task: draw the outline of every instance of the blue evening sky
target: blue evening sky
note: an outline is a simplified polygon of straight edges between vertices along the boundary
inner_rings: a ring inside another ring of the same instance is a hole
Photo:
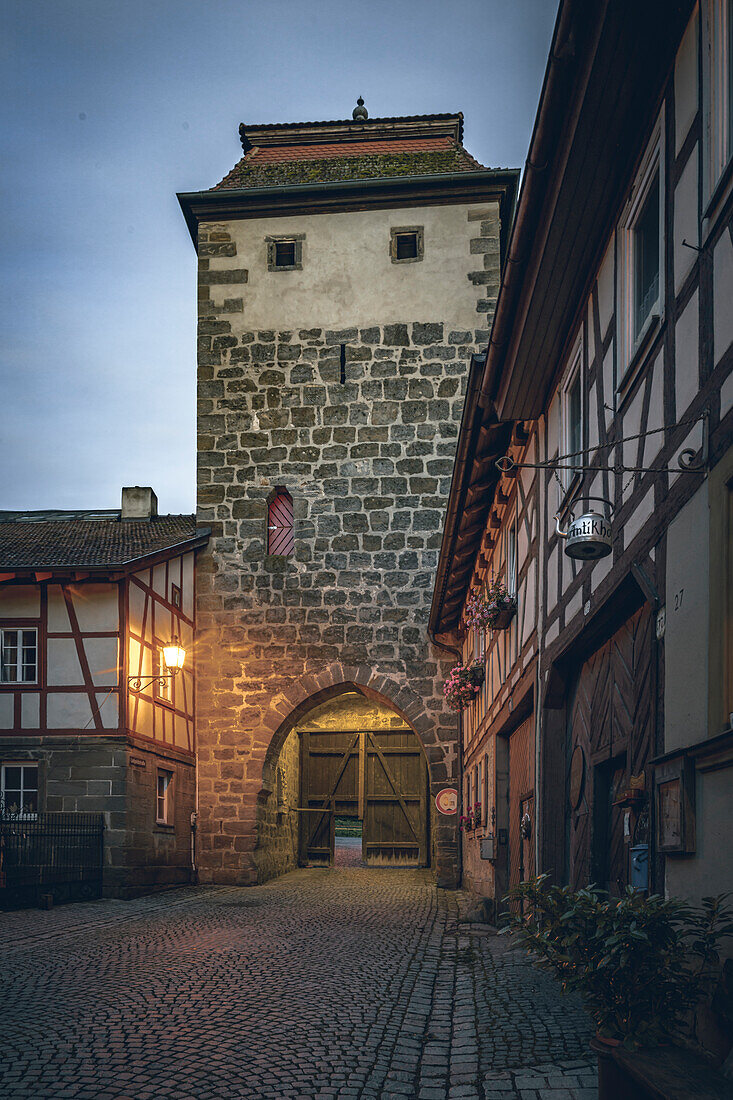
[[[153,484],[163,513],[195,509],[195,253],[174,194],[211,187],[240,157],[237,124],[348,118],[360,93],[371,117],[464,111],[466,148],[486,166],[524,166],[557,7],[557,0],[182,0],[5,0],[0,41],[0,108],[3,134],[0,346],[2,470],[0,508],[115,508],[123,484]]]

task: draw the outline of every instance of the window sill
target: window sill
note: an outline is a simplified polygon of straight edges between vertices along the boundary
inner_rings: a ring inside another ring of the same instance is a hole
[[[616,388],[616,393],[623,402],[632,383],[640,372],[650,350],[662,328],[662,319],[659,312],[652,312],[646,322],[636,342],[627,366]]]
[[[173,823],[156,820],[155,829],[166,833],[170,833],[175,830],[175,826]]]

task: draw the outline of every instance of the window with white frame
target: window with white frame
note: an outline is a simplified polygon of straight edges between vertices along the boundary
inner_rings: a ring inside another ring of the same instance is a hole
[[[561,462],[564,485],[568,489],[582,464],[582,425],[583,411],[582,388],[582,343],[579,339],[574,349],[562,386],[561,421],[561,432],[560,451],[565,457]]]
[[[0,771],[0,811],[6,814],[28,816],[38,814],[38,765],[16,762],[8,762],[2,764]]]
[[[703,5],[702,31],[703,35],[704,157],[704,185],[706,200],[711,197],[733,154],[733,0],[706,0]]]
[[[1,628],[0,633],[0,682],[7,684],[18,683],[37,683],[38,675],[38,659],[37,628]]]
[[[172,816],[173,772],[167,770],[159,769],[157,773],[156,804],[156,821],[160,824],[172,824]]]
[[[663,311],[664,279],[663,251],[664,233],[663,112],[658,119],[620,222],[618,235],[619,265],[618,301],[621,379],[655,320],[660,319]]]

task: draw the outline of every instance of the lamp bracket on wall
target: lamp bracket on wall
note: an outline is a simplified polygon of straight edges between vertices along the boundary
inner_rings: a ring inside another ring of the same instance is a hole
[[[504,474],[516,469],[526,468],[556,471],[564,470],[574,473],[598,472],[625,473],[678,473],[683,472],[698,473],[706,469],[709,453],[709,414],[706,410],[701,417],[666,428],[652,429],[646,432],[621,438],[610,443],[586,450],[561,455],[556,459],[538,463],[518,462],[508,454],[496,460],[496,467]],[[701,419],[703,426],[703,436],[699,459],[698,452],[693,448],[685,448],[678,453],[676,466],[628,466],[622,463],[615,463],[606,465],[596,464],[590,465],[582,462],[572,461],[591,453],[599,453],[612,447],[685,425],[698,423]]]
[[[145,688],[155,684],[160,688],[164,688],[167,682],[173,679],[176,672],[166,675],[154,675],[139,677],[128,677],[128,685],[131,691],[139,692]]]

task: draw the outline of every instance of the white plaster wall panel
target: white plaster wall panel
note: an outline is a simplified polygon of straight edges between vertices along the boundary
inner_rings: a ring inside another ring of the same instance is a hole
[[[652,486],[647,492],[628,518],[620,532],[624,542],[624,549],[628,547],[647,521],[652,515],[654,511],[654,490]]]
[[[682,451],[687,449],[697,452],[702,446],[703,431],[702,422],[698,420],[670,459],[669,466],[669,471],[678,471],[669,473],[670,486],[681,476],[689,476],[679,471],[679,467],[678,460]]]
[[[114,729],[118,728],[119,722],[119,710],[118,706],[119,700],[116,692],[110,693],[96,693],[97,705],[104,729]]]
[[[545,632],[545,645],[548,646],[559,636],[559,619],[556,619],[547,629]]]
[[[83,645],[87,660],[94,684],[109,686],[118,685],[118,640],[116,636],[106,638],[84,638]]]
[[[139,657],[140,653],[140,645],[134,638],[128,638],[128,670],[130,675],[137,675]]]
[[[146,595],[144,591],[132,582],[129,587],[128,606],[128,629],[139,635],[141,634],[143,621],[144,609]]]
[[[721,385],[720,400],[720,414],[721,420],[733,406],[733,371],[731,371]]]
[[[523,522],[518,525],[517,540],[517,552],[518,564],[520,568],[522,564],[526,559],[528,553],[529,543],[529,537],[527,529],[527,523]]]
[[[38,618],[40,614],[40,589],[38,585],[0,585],[0,618]]]
[[[14,693],[2,692],[0,695],[0,729],[14,729]]]
[[[187,724],[186,720],[176,714],[175,719],[174,741],[177,746],[184,749],[189,748],[189,740],[187,730]]]
[[[596,387],[595,381],[589,389],[588,396],[588,446],[591,453],[597,447],[599,440]]]
[[[140,696],[138,705],[135,732],[147,737],[153,738],[153,706],[149,699]],[[130,714],[135,714],[133,709]]]
[[[567,602],[565,610],[565,621],[566,627],[581,610],[583,605],[583,597],[582,588],[579,588],[570,600]]]
[[[663,352],[659,353],[652,367],[652,382],[647,423],[647,432],[664,427],[663,386],[664,377]],[[657,432],[656,434],[650,435],[644,440],[643,465],[651,465],[654,460],[664,445],[664,432]]]
[[[592,298],[589,298],[586,309],[587,356],[588,365],[593,362],[597,353],[597,349],[595,339],[595,327],[593,321],[593,307]]]
[[[730,770],[722,769],[714,772],[696,774],[696,857],[691,859],[667,858],[665,865],[665,884],[667,895],[681,898],[698,905],[703,897],[719,894],[722,889],[731,889],[730,807]]]
[[[696,261],[697,253],[690,245],[697,246],[699,233],[698,208],[698,163],[697,146],[695,146],[686,164],[674,194],[674,237],[673,244],[675,293],[679,292],[684,280]]]
[[[683,419],[689,405],[699,391],[699,297],[696,290],[690,301],[678,320],[675,329],[676,415],[678,420]]]
[[[525,496],[529,496],[535,472],[532,468],[524,468],[520,470],[520,477],[521,483]],[[534,463],[536,460],[529,453],[522,461],[529,463]]]
[[[665,751],[669,751],[707,738],[707,682],[709,613],[709,576],[708,563],[709,517],[707,482],[703,484],[696,494],[671,522],[667,534],[666,627],[664,639],[665,731]]]
[[[628,438],[640,434],[641,421],[644,393],[644,381],[643,378],[633,398],[624,411],[622,425],[622,437],[629,441],[622,444],[623,465],[629,467],[636,466],[639,440]],[[628,483],[628,474],[623,474],[626,480],[624,484]]]
[[[606,577],[610,572],[613,566],[613,555],[608,555],[592,566],[591,579],[591,584],[592,592],[595,592]]]
[[[194,609],[193,606],[194,582],[194,557],[193,553],[185,554],[182,562],[183,584],[183,611],[189,618],[193,618]]]
[[[733,340],[733,309],[731,305],[733,298],[733,246],[728,232],[724,231],[714,249],[713,258],[714,308],[714,362],[716,366]]]
[[[89,697],[85,692],[54,692],[47,695],[47,724],[49,729],[75,729],[80,731],[86,728],[93,728],[94,725]]]
[[[489,217],[498,210],[496,203],[419,207],[232,221],[224,227],[236,244],[238,262],[248,269],[248,283],[242,287],[244,302],[242,321],[250,329],[300,329],[304,317],[312,318],[311,324],[333,329],[404,321],[405,317],[430,319],[440,317],[460,328],[476,328],[476,298],[468,281],[467,273],[480,267],[470,249],[470,241],[477,236],[477,221],[467,219],[485,208]],[[268,271],[266,236],[304,233],[302,271]],[[424,257],[419,263],[393,264],[390,257],[390,228],[403,225],[424,226]],[[211,296],[214,304],[230,295],[228,286],[211,286]],[[232,267],[228,257],[211,257],[211,271]]]
[[[606,431],[608,431],[615,415],[615,383],[614,360],[614,352],[615,340],[612,340],[603,362],[604,409],[603,409]]]
[[[152,586],[154,591],[165,599],[167,596],[165,577],[166,569],[165,564],[161,563],[153,568],[153,581]]]
[[[49,585],[47,591],[48,631],[71,633],[71,627],[63,593],[60,585]]]
[[[166,597],[172,603],[172,586],[175,585],[182,589],[182,565],[181,558],[177,557],[169,561],[168,566],[168,579],[169,585]]]
[[[614,311],[615,269],[615,235],[612,235],[600,266],[597,283],[601,336],[602,340],[606,333]]]
[[[696,10],[687,27],[676,56],[674,76],[675,122],[675,156],[679,153],[697,112],[698,104],[698,17]]]
[[[84,631],[113,631],[118,629],[119,620],[118,587],[113,584],[99,584],[86,582],[82,585],[74,586],[72,590],[72,598],[80,629]]]
[[[157,638],[163,643],[170,641],[177,632],[177,625],[174,625],[174,617],[172,613],[160,603],[156,603],[155,614],[155,630]]]
[[[37,693],[23,692],[21,695],[21,726],[25,729],[39,729],[40,704],[40,697]]]
[[[47,643],[48,658],[47,665],[47,683],[51,686],[80,686],[84,684],[83,672],[79,660],[75,640],[71,638],[54,639],[50,638]]]
[[[537,564],[534,561],[529,568],[527,573],[525,593],[524,597],[525,601],[525,612],[521,644],[524,645],[535,626],[535,605]]]
[[[557,603],[557,562],[558,546],[556,545],[551,552],[548,559],[547,572],[547,609],[548,613],[554,609]]]

